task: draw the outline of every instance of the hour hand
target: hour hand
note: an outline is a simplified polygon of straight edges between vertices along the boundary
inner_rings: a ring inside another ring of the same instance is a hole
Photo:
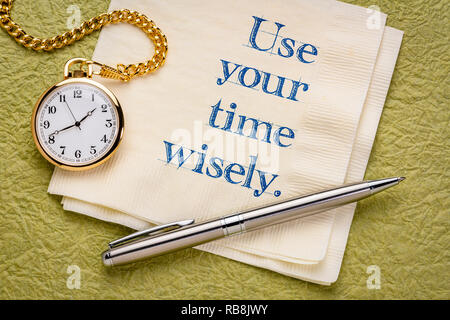
[[[73,124],[73,125],[68,126],[59,130],[55,130],[54,132],[49,135],[49,136],[53,136],[58,134],[61,133],[61,132],[71,128],[75,126],[77,124]]]

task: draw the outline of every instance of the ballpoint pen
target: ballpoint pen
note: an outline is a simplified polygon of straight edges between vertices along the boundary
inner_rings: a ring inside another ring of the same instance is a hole
[[[279,203],[252,210],[197,223],[193,219],[175,222],[140,231],[109,243],[109,249],[101,254],[105,266],[116,266],[164,254],[185,248],[195,246],[225,237],[255,230],[265,227],[316,214],[320,212],[363,199],[397,184],[406,178],[403,177],[396,177],[384,179],[366,181],[351,184],[292,199]]]

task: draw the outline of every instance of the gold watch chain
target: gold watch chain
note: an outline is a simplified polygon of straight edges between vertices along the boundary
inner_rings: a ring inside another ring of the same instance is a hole
[[[104,13],[90,19],[81,24],[81,26],[51,38],[41,39],[28,34],[16,23],[11,18],[11,12],[13,0],[0,0],[0,25],[19,43],[28,48],[38,51],[44,50],[49,51],[67,46],[89,34],[109,24],[114,24],[124,22],[134,25],[141,29],[153,42],[155,51],[153,57],[144,63],[131,64],[127,65],[122,64],[118,64],[116,68],[101,64],[99,75],[106,78],[119,79],[126,82],[136,76],[140,76],[155,71],[164,64],[166,58],[168,47],[166,37],[153,21],[144,15],[137,12],[126,9],[116,10],[109,13]]]

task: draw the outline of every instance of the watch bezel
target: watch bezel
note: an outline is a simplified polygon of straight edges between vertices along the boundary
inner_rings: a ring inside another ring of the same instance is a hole
[[[45,159],[59,168],[70,171],[82,171],[92,169],[102,164],[112,157],[112,156],[117,150],[123,138],[124,128],[124,118],[121,106],[118,100],[110,90],[101,84],[88,78],[69,78],[55,84],[46,90],[39,98],[34,107],[31,119],[31,124],[33,139],[38,150]],[[52,91],[62,86],[69,84],[75,84],[78,83],[89,84],[103,91],[110,99],[117,112],[118,120],[118,132],[114,141],[110,149],[102,157],[91,163],[83,165],[71,165],[63,163],[54,158],[52,155],[48,154],[42,146],[38,138],[36,123],[36,119],[37,113],[42,102]]]

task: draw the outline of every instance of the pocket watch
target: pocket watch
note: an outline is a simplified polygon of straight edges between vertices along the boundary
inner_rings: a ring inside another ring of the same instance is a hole
[[[94,62],[79,58],[68,60],[64,69],[64,80],[54,85],[44,92],[36,103],[31,119],[32,133],[36,146],[43,157],[53,164],[61,168],[71,170],[82,170],[96,167],[110,158],[117,149],[122,139],[124,130],[124,119],[121,107],[119,102],[112,92],[98,82],[92,80]],[[80,64],[80,69],[70,72],[70,67],[74,64]],[[83,70],[83,66],[87,66],[87,71]]]
[[[94,17],[75,28],[60,35],[45,39],[34,37],[28,34],[16,23],[11,19],[11,12],[13,0],[3,0],[0,9],[0,26],[20,44],[35,51],[49,51],[69,45],[89,34],[109,24],[124,22],[134,25],[143,31],[153,43],[155,52],[152,58],[146,62],[126,65],[118,63],[116,68],[100,63],[81,58],[69,59],[64,68],[64,80],[55,84],[44,92],[37,102],[32,113],[31,125],[33,138],[37,148],[44,158],[53,164],[63,169],[78,171],[93,168],[107,161],[117,149],[122,139],[124,131],[124,119],[121,107],[118,100],[111,91],[101,84],[91,79],[93,75],[127,82],[137,76],[141,76],[156,70],[164,64],[168,49],[166,37],[153,21],[144,15],[127,9],[117,10]],[[72,72],[70,68],[76,64],[80,67]],[[96,72],[93,67],[100,67]]]

